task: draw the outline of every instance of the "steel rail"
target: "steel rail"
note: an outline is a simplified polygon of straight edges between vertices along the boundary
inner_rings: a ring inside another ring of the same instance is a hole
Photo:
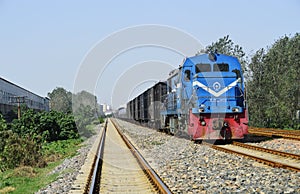
[[[270,149],[257,146],[246,144],[234,141],[232,144],[238,146],[250,149],[261,151],[277,155],[281,156],[288,157],[300,160],[300,155],[291,153],[284,152],[276,150],[274,150]]]
[[[260,131],[273,132],[278,133],[289,134],[300,135],[300,130],[284,130],[280,129],[268,128],[260,128],[252,127],[248,129],[258,131]]]
[[[116,123],[116,122],[111,119],[110,119],[120,135],[128,147],[136,158],[137,158],[138,162],[143,170],[149,178],[151,181],[157,188],[159,192],[164,194],[168,194],[172,193],[168,187],[160,178],[157,174],[151,167],[148,163],[143,157],[140,153],[135,147],[121,131],[119,126]]]
[[[209,146],[216,150],[222,151],[226,153],[229,153],[244,156],[249,158],[254,159],[254,160],[272,167],[282,168],[291,170],[295,171],[300,172],[300,168],[295,167],[287,164],[282,164],[284,163],[277,162],[256,156],[251,155],[241,152],[234,150],[228,149],[224,147],[222,147],[215,145],[204,142],[203,142],[204,144]]]
[[[98,184],[100,181],[101,171],[103,160],[103,155],[105,139],[106,134],[107,126],[108,121],[106,119],[106,122],[102,132],[101,139],[99,145],[97,149],[97,153],[95,156],[91,171],[90,172],[89,178],[84,190],[84,194],[88,194],[86,193],[92,194],[97,192],[100,188],[100,184]]]
[[[272,137],[280,137],[288,139],[296,140],[300,140],[300,134],[299,136],[297,131],[296,133],[290,132],[284,133],[284,132],[272,130],[253,129],[248,129],[248,131],[250,134],[259,135],[267,136]]]

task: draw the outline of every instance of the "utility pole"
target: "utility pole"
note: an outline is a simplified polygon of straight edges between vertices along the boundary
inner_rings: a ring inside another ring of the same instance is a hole
[[[25,96],[12,96],[14,97],[10,97],[11,101],[11,103],[17,103],[18,107],[18,119],[22,118],[21,117],[21,103],[25,103]]]

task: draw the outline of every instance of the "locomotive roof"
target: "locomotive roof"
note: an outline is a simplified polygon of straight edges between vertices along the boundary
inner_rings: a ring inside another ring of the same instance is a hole
[[[198,55],[191,57],[186,58],[185,62],[184,62],[183,66],[187,65],[206,64],[225,63],[229,64],[231,70],[232,69],[241,69],[241,66],[237,58],[232,56],[224,55],[225,54],[214,53],[214,57],[215,56],[214,60],[210,59],[210,58],[209,54],[204,54]]]

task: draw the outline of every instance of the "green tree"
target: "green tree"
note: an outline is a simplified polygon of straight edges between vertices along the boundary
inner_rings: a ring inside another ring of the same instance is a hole
[[[82,91],[78,93],[73,95],[73,104],[72,109],[73,107],[73,112],[77,126],[81,133],[81,135],[88,136],[92,135],[91,134],[86,127],[91,124],[92,124],[93,121],[99,121],[98,118],[98,109],[99,105],[97,103],[97,97],[92,94],[86,91]]]
[[[99,106],[97,104],[97,97],[90,93],[86,91],[82,91],[78,93],[73,95],[73,112],[78,110],[80,107],[81,106],[88,106],[92,109],[91,110],[95,111],[98,109],[95,107]]]
[[[299,72],[300,62],[300,36],[298,33],[292,37],[285,36],[278,40],[266,51],[263,49],[258,50],[252,58],[250,65],[252,72],[252,77],[248,85],[249,87],[249,111],[251,124],[258,126],[282,128],[293,127],[295,124],[295,119],[296,111],[300,109],[299,102],[300,70]]]
[[[267,71],[265,64],[264,66],[264,61],[265,55],[266,53],[264,49],[259,49],[252,58],[252,61],[249,66],[252,72],[252,75],[250,81],[249,81],[247,86],[248,98],[248,104],[249,112],[250,124],[258,127],[262,127],[266,126],[266,121],[268,121],[262,118],[266,118],[266,114],[264,110],[266,109],[267,103],[266,105],[267,97],[265,92],[265,88],[267,85],[267,81],[266,77]]]
[[[65,113],[71,113],[72,111],[72,93],[68,91],[67,92],[64,88],[58,87],[57,88],[53,90],[54,91],[48,93],[48,97],[50,98],[50,102],[51,110],[53,110]]]
[[[246,54],[245,53],[243,50],[243,48],[237,44],[234,43],[229,37],[229,35],[227,35],[222,38],[220,38],[217,42],[213,42],[212,44],[207,46],[204,51],[205,52],[216,51],[219,53],[237,57],[241,64],[243,69],[244,75],[246,79],[249,77],[249,71]]]

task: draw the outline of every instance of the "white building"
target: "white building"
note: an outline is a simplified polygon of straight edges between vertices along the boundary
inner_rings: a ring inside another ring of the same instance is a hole
[[[100,104],[100,114],[103,115],[108,115],[106,114],[111,113],[111,107],[108,105],[104,103],[102,104]]]

